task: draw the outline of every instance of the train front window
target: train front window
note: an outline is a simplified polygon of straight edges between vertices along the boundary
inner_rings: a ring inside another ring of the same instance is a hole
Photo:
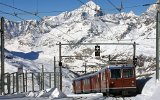
[[[131,69],[123,69],[123,76],[124,78],[128,78],[133,77],[133,70]]]
[[[111,69],[111,78],[121,78],[121,70],[119,69]]]

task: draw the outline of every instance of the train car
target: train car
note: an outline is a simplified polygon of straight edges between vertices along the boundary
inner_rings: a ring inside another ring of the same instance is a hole
[[[83,93],[103,93],[105,95],[109,94],[116,95],[135,95],[136,93],[136,81],[135,70],[135,66],[131,64],[127,64],[123,65],[110,65],[105,67],[99,71],[98,71],[95,73],[79,77],[73,80],[73,83],[74,93],[78,94]]]

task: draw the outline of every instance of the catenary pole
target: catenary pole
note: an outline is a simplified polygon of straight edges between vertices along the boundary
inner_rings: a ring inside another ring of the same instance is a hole
[[[1,94],[5,93],[4,92],[4,17],[2,17],[1,20]]]
[[[159,42],[160,37],[159,39],[160,33],[160,4],[159,6],[160,0],[158,0],[157,9],[156,23],[156,78],[157,82],[159,79],[159,63],[160,65],[159,60],[159,53],[160,55],[159,50],[159,46],[160,42],[159,44],[160,40]]]
[[[62,92],[62,63],[61,50],[61,42],[59,42],[59,62],[60,74],[60,89]]]

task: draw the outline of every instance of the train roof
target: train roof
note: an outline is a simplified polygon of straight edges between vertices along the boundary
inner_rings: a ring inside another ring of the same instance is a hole
[[[135,66],[132,64],[124,64],[122,65],[109,65],[109,67],[107,68],[111,69],[114,68],[112,69],[117,68],[131,68]]]
[[[115,69],[128,68],[133,68],[135,66],[132,64],[128,64],[124,65],[110,65],[106,66],[98,71],[94,73],[82,76],[79,77],[72,80],[78,80],[90,77],[98,74],[99,73],[103,72],[104,71],[106,70],[104,69]]]

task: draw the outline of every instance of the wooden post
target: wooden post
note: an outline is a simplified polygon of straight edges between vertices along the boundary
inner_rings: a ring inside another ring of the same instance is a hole
[[[25,92],[25,78],[24,73],[22,73],[23,77],[22,75],[23,81],[23,92]]]
[[[19,93],[19,78],[18,80],[19,76],[18,72],[16,72],[16,73],[16,92]]]
[[[26,89],[25,89],[27,93],[27,72],[26,70],[25,76],[26,80],[25,85]]]
[[[34,93],[34,74],[32,72],[32,90]]]
[[[39,90],[41,90],[41,75],[39,71],[38,76],[38,80]]]
[[[42,90],[44,90],[44,68],[42,63],[42,75],[41,73],[42,77],[41,75],[42,79],[41,81],[42,85]]]
[[[10,81],[10,74],[8,72],[7,77],[7,82],[8,94],[10,94],[10,84],[11,86]]]
[[[49,88],[51,88],[51,72],[49,72]]]
[[[15,84],[15,77],[13,72],[12,76],[13,75],[12,79],[13,81],[13,94],[15,91],[14,92]]]
[[[56,58],[54,56],[54,88],[56,88]]]

